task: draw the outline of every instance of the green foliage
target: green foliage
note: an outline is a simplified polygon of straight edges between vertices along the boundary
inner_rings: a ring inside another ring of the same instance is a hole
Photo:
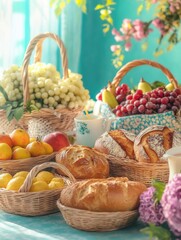
[[[0,91],[4,97],[6,101],[4,105],[2,106],[0,106],[0,110],[1,109],[5,110],[8,121],[12,121],[10,120],[15,119],[18,121],[23,116],[24,112],[30,112],[34,110],[38,110],[38,108],[36,106],[32,105],[30,101],[28,102],[26,107],[24,107],[23,103],[23,99],[18,100],[14,101],[10,101],[6,92],[0,84]]]
[[[172,239],[171,232],[167,229],[164,227],[160,226],[156,226],[153,224],[149,224],[149,226],[144,228],[140,230],[142,233],[147,234],[149,235],[150,239],[161,240],[170,240]]]

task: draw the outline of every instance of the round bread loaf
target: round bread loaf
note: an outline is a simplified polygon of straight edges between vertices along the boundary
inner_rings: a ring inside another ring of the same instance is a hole
[[[134,144],[134,149],[135,155],[137,160],[141,162],[152,162],[150,163],[158,162],[161,160],[163,160],[163,156],[167,150],[173,147],[181,145],[181,134],[165,126],[155,125],[147,128],[141,132],[140,133],[140,134],[136,136]]]
[[[109,163],[107,159],[105,154],[101,153],[95,149],[86,146],[78,145],[73,145],[61,149],[57,155],[56,156],[56,162],[65,165],[73,175],[76,179],[100,178],[107,178],[109,175]],[[63,174],[60,170],[56,170],[61,174]]]
[[[105,179],[92,179],[80,181],[72,184],[62,190],[60,197],[60,202],[64,205],[69,207],[99,212],[106,212],[127,211],[134,210],[138,208],[139,204],[139,200],[140,194],[144,192],[147,188],[144,184],[139,182],[129,181],[128,178],[116,177],[112,177]]]
[[[100,151],[101,152],[111,155],[122,158],[129,158],[133,159],[135,158],[134,149],[134,142],[135,136],[134,134],[123,129],[119,129],[121,130],[114,130],[104,133],[101,137],[96,140],[94,148]]]

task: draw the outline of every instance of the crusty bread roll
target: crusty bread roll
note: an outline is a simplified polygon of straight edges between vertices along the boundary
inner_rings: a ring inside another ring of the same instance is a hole
[[[164,154],[167,150],[171,148],[175,145],[181,145],[181,140],[179,136],[171,129],[165,126],[154,125],[147,128],[141,132],[140,133],[140,134],[136,136],[134,144],[134,149],[135,155],[137,160],[141,162],[150,162],[152,163],[159,162],[162,158]]]
[[[126,211],[138,209],[139,201],[140,194],[146,190],[146,186],[142,183],[138,182],[130,181],[126,178],[118,177],[115,178],[111,177],[106,179],[92,179],[80,181],[72,184],[62,190],[60,197],[60,202],[64,205],[69,207],[87,210],[93,211],[104,212]]]
[[[134,159],[135,158],[134,149],[134,142],[135,136],[134,134],[123,129],[119,129],[121,130],[113,130],[105,133],[100,137],[96,140],[94,148],[100,151],[101,152],[112,155],[117,157],[126,158],[130,158]]]
[[[57,155],[56,156],[56,162],[60,163],[66,166],[76,179],[101,178],[105,178],[109,176],[109,164],[105,154],[101,153],[95,149],[86,146],[78,145],[73,145],[61,149]],[[63,174],[63,173],[57,170],[59,173]]]

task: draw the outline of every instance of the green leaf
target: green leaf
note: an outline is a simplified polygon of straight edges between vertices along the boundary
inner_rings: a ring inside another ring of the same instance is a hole
[[[156,189],[155,196],[156,200],[160,201],[162,197],[163,193],[165,189],[166,184],[163,182],[157,180],[153,180],[152,182],[152,186]]]
[[[0,91],[3,95],[6,101],[9,101],[8,95],[7,94],[3,87],[0,85]]]
[[[12,107],[15,108],[18,106],[18,101],[14,101],[13,103],[12,101]]]
[[[5,109],[6,113],[7,118],[10,114],[12,110],[12,105],[7,105]]]
[[[14,111],[14,117],[17,121],[18,120],[22,117],[24,112],[24,108],[22,107],[18,107],[20,108],[16,108]]]
[[[105,6],[101,4],[97,4],[99,5],[96,5],[95,10],[98,10],[104,8]]]
[[[145,234],[148,234],[150,238],[151,239],[155,238],[159,240],[171,240],[171,232],[167,229],[161,226],[156,226],[153,224],[149,224],[149,226],[142,229],[139,231]]]
[[[9,115],[7,117],[8,121],[10,121],[14,118],[14,114],[12,110]]]

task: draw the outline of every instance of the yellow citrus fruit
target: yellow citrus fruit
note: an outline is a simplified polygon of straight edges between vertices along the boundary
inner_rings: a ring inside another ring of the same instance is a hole
[[[59,189],[63,187],[64,187],[64,183],[63,178],[61,182],[59,181],[52,181],[48,184],[49,188],[49,189],[53,190],[54,189]]]
[[[53,181],[57,182],[64,183],[64,179],[59,177],[54,177],[53,179],[52,177],[51,183]]]
[[[42,142],[43,145],[45,149],[46,153],[46,154],[50,154],[53,153],[53,149],[51,145],[45,142]]]
[[[26,149],[21,147],[18,148],[14,150],[12,155],[12,159],[16,160],[21,159],[30,158],[31,156],[30,152]]]
[[[10,136],[12,140],[14,146],[18,146],[25,147],[29,144],[30,140],[30,137],[28,133],[23,129],[16,129],[12,132],[11,132]]]
[[[0,175],[0,188],[6,188],[6,187],[8,183],[12,178],[12,175],[8,173],[3,173],[1,174]]]
[[[12,150],[10,146],[6,143],[0,143],[0,160],[7,160],[11,159],[12,155]]]
[[[21,176],[17,176],[17,177],[11,179],[8,183],[6,188],[7,190],[11,190],[18,191],[24,182],[25,178]]]
[[[34,177],[32,181],[33,184],[34,182],[38,181],[36,177]]]
[[[42,171],[38,173],[36,177],[38,179],[36,180],[41,180],[46,182],[48,185],[52,179],[53,177],[54,179],[54,175],[50,172],[46,171]]]
[[[21,172],[17,172],[13,177],[14,178],[20,176],[26,178],[26,176],[27,176],[29,172],[27,171],[19,171]]]
[[[26,148],[30,153],[32,157],[36,157],[38,156],[45,155],[46,153],[46,151],[43,144],[41,143],[43,142],[38,141],[34,141],[30,143],[29,143]]]
[[[19,148],[23,148],[19,146],[14,146],[12,149],[13,153],[14,151],[15,150]]]
[[[40,191],[49,190],[48,184],[44,181],[40,180],[35,182],[34,182],[31,187],[29,191],[32,192],[36,192]]]

